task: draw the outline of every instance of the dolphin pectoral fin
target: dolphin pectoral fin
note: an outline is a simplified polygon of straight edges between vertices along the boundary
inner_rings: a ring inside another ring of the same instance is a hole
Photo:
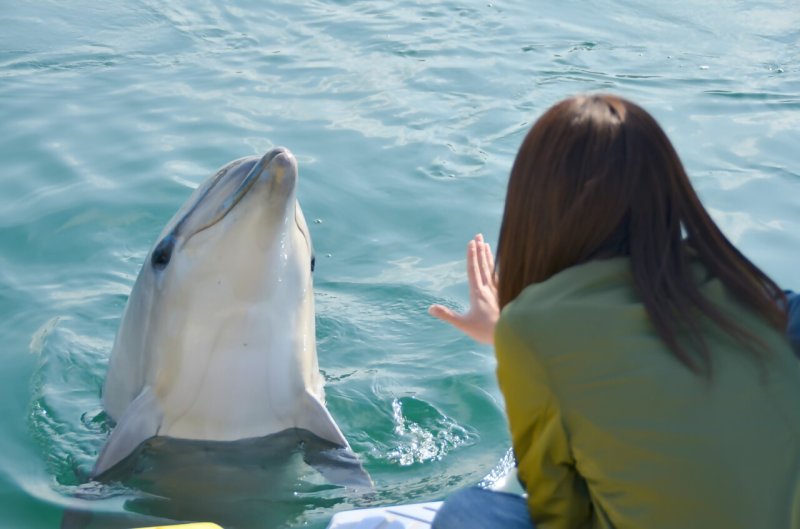
[[[303,394],[299,413],[296,422],[296,427],[306,429],[321,438],[342,447],[349,448],[349,444],[328,410],[318,398],[306,391]]]
[[[363,467],[359,457],[353,452],[344,436],[327,409],[315,396],[306,392],[304,397],[302,418],[298,420],[297,427],[307,430],[319,438],[315,443],[307,439],[304,454],[304,461],[318,471],[330,482],[338,485],[361,489],[373,487],[372,479]],[[323,447],[321,441],[326,442],[327,446]]]
[[[307,443],[304,449],[303,458],[306,463],[320,473],[328,481],[333,484],[356,489],[372,489],[374,484],[370,476],[364,468],[358,456],[349,448],[340,448],[334,447],[321,450],[316,450]]]
[[[146,387],[129,405],[121,417],[101,452],[89,478],[94,479],[120,462],[133,452],[141,443],[156,435],[161,425],[163,417],[157,398],[150,388]]]

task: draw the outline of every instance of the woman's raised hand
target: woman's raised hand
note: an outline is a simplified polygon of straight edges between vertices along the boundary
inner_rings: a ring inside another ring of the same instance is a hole
[[[477,341],[486,344],[493,344],[494,330],[500,314],[494,268],[494,260],[489,244],[484,242],[482,235],[478,234],[467,244],[467,270],[470,294],[470,308],[465,314],[459,314],[444,306],[435,304],[429,308],[429,313],[433,316],[449,323]]]

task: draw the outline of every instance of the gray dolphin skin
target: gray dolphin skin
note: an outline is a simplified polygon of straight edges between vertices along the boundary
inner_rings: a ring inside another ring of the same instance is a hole
[[[95,478],[124,459],[149,438],[161,436],[202,441],[230,441],[263,437],[290,429],[306,430],[350,453],[348,442],[324,405],[323,380],[319,372],[316,348],[312,275],[314,260],[309,230],[296,197],[298,170],[295,158],[286,148],[275,148],[262,157],[250,157],[232,161],[203,183],[165,227],[144,263],[130,295],[115,341],[102,394],[103,407],[116,424],[91,474]],[[354,455],[357,469],[353,483],[370,482]]]

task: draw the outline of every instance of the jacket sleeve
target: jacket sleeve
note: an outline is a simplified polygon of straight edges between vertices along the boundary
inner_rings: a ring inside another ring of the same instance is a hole
[[[501,317],[495,332],[495,347],[498,364],[497,373],[500,388],[504,396],[514,449],[517,459],[519,477],[527,490],[529,511],[537,529],[576,529],[590,526],[592,509],[585,482],[576,471],[569,443],[569,437],[562,420],[562,414],[545,372],[528,344],[522,341],[511,325]]]

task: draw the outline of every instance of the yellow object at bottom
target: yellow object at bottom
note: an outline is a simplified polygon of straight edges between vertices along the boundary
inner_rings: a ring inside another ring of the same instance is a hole
[[[177,525],[157,525],[153,527],[140,527],[136,529],[221,529],[223,528],[214,523],[204,522],[202,523],[188,523]]]

